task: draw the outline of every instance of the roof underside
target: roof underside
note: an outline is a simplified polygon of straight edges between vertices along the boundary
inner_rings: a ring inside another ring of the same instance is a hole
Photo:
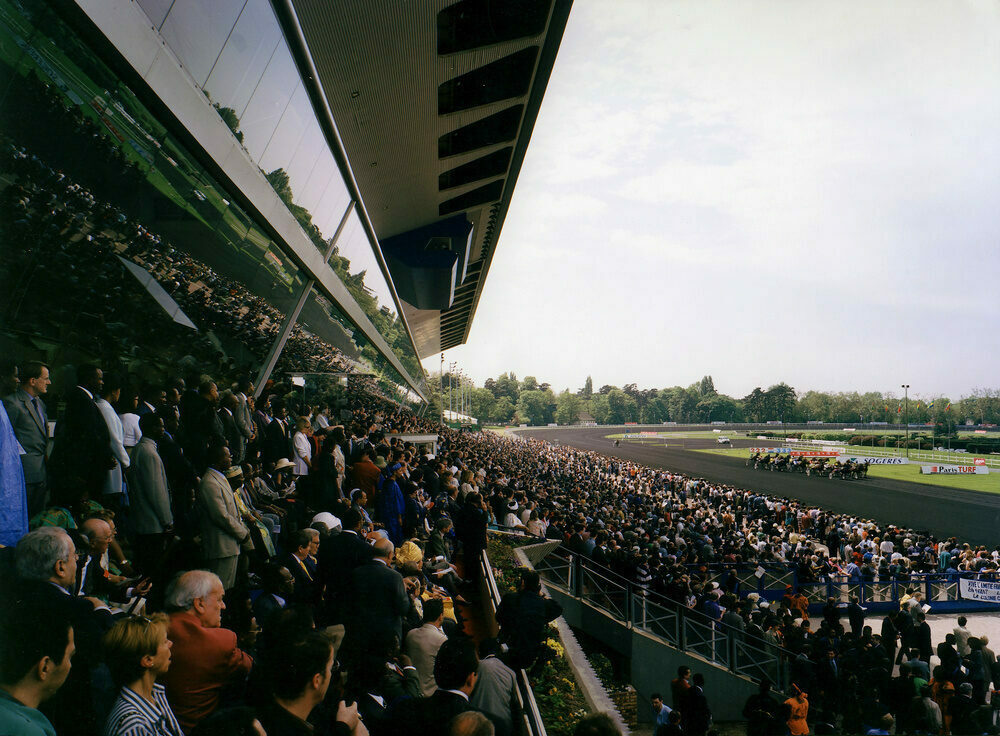
[[[420,358],[465,343],[573,0],[422,0],[416,3],[393,0],[287,0],[292,6],[357,184],[414,339]]]

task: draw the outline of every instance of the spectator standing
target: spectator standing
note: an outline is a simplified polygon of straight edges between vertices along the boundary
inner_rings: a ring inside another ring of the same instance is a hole
[[[749,697],[743,709],[742,714],[747,720],[747,736],[769,736],[776,733],[777,725],[782,721],[779,717],[779,703],[770,695],[771,685],[770,681],[765,678],[759,684],[759,688],[757,693]]]
[[[43,397],[47,394],[50,383],[48,366],[38,362],[28,362],[20,375],[20,386],[3,399],[13,432],[24,451],[20,458],[22,464],[27,496],[27,510],[30,518],[43,511],[48,501],[46,449],[48,441],[47,410]]]
[[[968,643],[971,633],[967,626],[967,619],[963,616],[959,616],[957,620],[957,626],[952,630],[955,637],[957,650],[960,657],[966,657],[970,654],[971,650]]]
[[[662,695],[658,692],[654,692],[650,697],[652,712],[654,719],[654,732],[662,726],[666,726],[669,722],[669,716],[672,711],[672,709],[664,703]]]
[[[119,512],[125,506],[122,502],[124,473],[131,463],[124,442],[125,436],[122,422],[113,405],[119,402],[122,390],[118,378],[106,381],[101,395],[95,401],[107,425],[110,438],[110,448],[115,461],[114,467],[107,472],[104,486],[102,490],[102,502],[105,507]]]
[[[218,575],[227,591],[235,584],[238,563],[241,547],[250,544],[250,535],[240,516],[232,490],[225,474],[232,464],[229,448],[220,444],[214,446],[209,453],[210,465],[203,475],[198,491],[198,500],[200,511],[202,553],[209,568]]]
[[[255,387],[249,376],[243,375],[237,383],[237,390],[234,394],[237,404],[233,413],[236,426],[240,434],[244,451],[237,462],[242,463],[246,455],[246,449],[256,441],[256,432],[253,414],[251,410],[252,396]]]
[[[348,589],[351,593],[350,600],[345,602],[344,615],[346,632],[345,647],[345,656],[355,655],[366,646],[366,642],[378,640],[402,639],[402,619],[412,606],[401,575],[391,567],[395,548],[389,539],[380,539],[373,547],[373,556],[370,561],[354,569],[350,575]]]
[[[164,686],[156,681],[170,668],[172,644],[167,635],[168,617],[163,614],[155,614],[150,618],[140,617],[128,618],[117,622],[104,637],[106,660],[114,682],[120,688],[118,697],[107,719],[105,730],[106,736],[132,736],[137,733],[152,736],[182,736],[180,726],[169,705]]]
[[[687,692],[691,687],[690,683],[691,671],[689,667],[685,666],[679,666],[677,672],[677,677],[670,681],[673,709],[680,711],[685,700]]]
[[[789,730],[790,736],[805,736],[810,733],[807,721],[809,706],[806,692],[793,685],[794,695],[785,700],[784,704],[788,710],[788,716],[786,724]]]
[[[168,636],[173,645],[171,666],[163,678],[169,702],[184,732],[188,733],[203,719],[217,709],[224,687],[244,679],[253,665],[253,659],[238,647],[236,633],[221,627],[221,614],[225,607],[223,582],[213,573],[202,570],[192,570],[184,573],[172,582],[166,593],[166,606],[170,614]]]
[[[75,487],[81,495],[87,493],[92,498],[98,498],[104,486],[107,471],[112,468],[115,460],[111,451],[110,435],[105,421],[95,402],[95,397],[100,395],[103,389],[103,371],[97,366],[82,366],[78,372],[79,383],[67,393],[64,416],[56,424],[55,439],[49,462],[50,477],[53,484],[62,488]]]
[[[477,710],[482,711],[493,722],[497,736],[505,736],[515,733],[514,724],[518,717],[517,711],[516,674],[500,658],[500,645],[496,638],[483,639],[479,646],[480,659],[476,684],[470,699],[470,705]]]
[[[158,452],[158,444],[162,439],[165,431],[162,419],[155,413],[146,413],[139,418],[142,437],[132,454],[132,464],[129,472],[130,486],[130,520],[135,536],[134,552],[139,568],[162,584],[160,569],[166,548],[172,535],[174,522],[168,481],[163,462]]]
[[[683,728],[687,736],[704,736],[712,725],[712,716],[704,689],[704,676],[700,673],[695,673],[692,679],[691,687],[687,690],[681,710]]]
[[[309,438],[312,434],[310,422],[306,417],[299,417],[296,422],[296,430],[292,441],[294,453],[292,458],[295,464],[293,470],[297,487],[301,489],[305,489],[305,480],[312,468],[312,446]]]
[[[0,404],[0,545],[11,546],[28,531],[29,520],[28,511],[28,500],[21,454],[22,450],[10,422],[5,405]]]
[[[560,616],[563,610],[558,603],[542,595],[540,591],[540,579],[538,573],[532,570],[522,570],[519,590],[504,595],[497,609],[496,619],[500,627],[500,640],[509,646],[508,663],[512,669],[526,669],[531,667],[545,649],[546,629],[547,624]]]
[[[419,676],[420,688],[423,696],[428,697],[433,694],[437,687],[434,680],[433,667],[438,650],[447,639],[442,629],[444,617],[444,603],[439,599],[430,599],[423,604],[423,625],[406,634],[404,650],[416,668]]]

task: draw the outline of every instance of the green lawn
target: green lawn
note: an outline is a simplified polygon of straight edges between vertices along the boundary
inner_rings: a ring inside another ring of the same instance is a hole
[[[994,493],[1000,493],[1000,473],[994,471],[987,475],[956,476],[952,475],[921,475],[919,464],[887,466],[873,465],[869,466],[869,476],[874,477],[885,478],[937,486]],[[745,448],[716,449],[693,450],[691,451],[741,458],[749,457],[749,449]]]

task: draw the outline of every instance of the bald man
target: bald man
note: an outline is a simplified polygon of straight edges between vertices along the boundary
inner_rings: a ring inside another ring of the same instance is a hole
[[[344,613],[346,633],[345,646],[345,655],[349,658],[364,648],[366,642],[387,640],[394,636],[403,639],[402,622],[411,605],[411,601],[406,592],[402,576],[390,566],[396,549],[389,539],[380,539],[373,546],[373,558],[352,571],[347,588],[350,600]]]
[[[149,581],[143,581],[133,588],[126,578],[111,575],[104,567],[102,559],[114,536],[110,524],[99,518],[92,518],[83,522],[81,530],[89,540],[89,554],[85,561],[78,565],[77,574],[76,594],[94,597],[108,602],[112,601],[124,603],[135,597],[143,598],[151,588]]]

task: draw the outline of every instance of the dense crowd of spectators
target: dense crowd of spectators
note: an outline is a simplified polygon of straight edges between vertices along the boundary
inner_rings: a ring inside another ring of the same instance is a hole
[[[146,360],[176,366],[183,355],[185,364],[232,374],[263,361],[281,328],[285,314],[236,279],[220,274],[209,265],[174,246],[125,213],[23,147],[7,143],[0,168],[15,180],[0,194],[0,233],[8,246],[1,279],[12,287],[0,305],[11,324],[50,325],[54,333],[68,326],[85,326],[95,340],[100,335],[95,352],[123,355],[140,351]],[[275,368],[280,372],[291,370],[319,373],[371,373],[371,369],[298,324],[294,325]],[[199,328],[196,332],[175,323],[164,312],[157,321],[157,340],[150,341],[150,318],[159,310],[139,282],[120,265],[115,256],[130,260],[148,270]],[[380,391],[370,376],[358,375],[353,380],[372,394]],[[135,310],[122,309],[124,304],[141,307]]]

